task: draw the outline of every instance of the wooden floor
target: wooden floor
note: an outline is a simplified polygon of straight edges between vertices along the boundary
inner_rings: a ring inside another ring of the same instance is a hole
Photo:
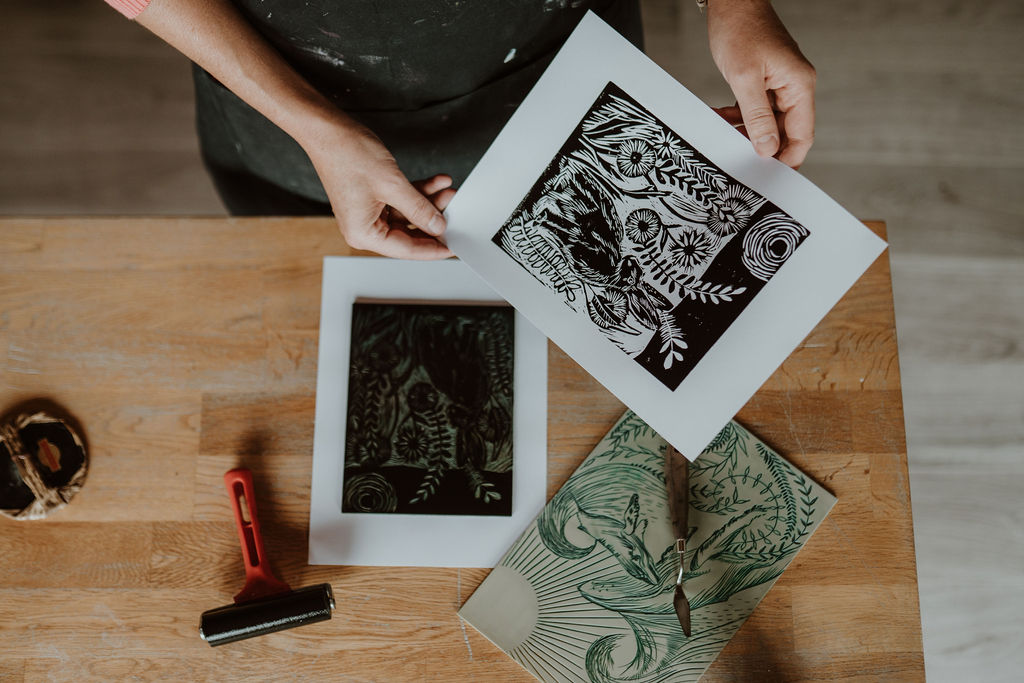
[[[1018,645],[1024,612],[1024,514],[1018,500],[1024,485],[1024,186],[1024,41],[1024,4],[1016,0],[980,0],[976,2],[776,0],[775,6],[819,71],[817,143],[803,172],[860,218],[888,221],[902,365],[927,669],[931,681],[1017,681],[1024,666],[1024,650]],[[96,0],[60,0],[39,5],[0,0],[0,214],[219,214],[223,211],[199,163],[192,119],[190,84],[185,60]],[[645,0],[649,54],[711,105],[732,102],[708,57],[701,14],[687,1]]]

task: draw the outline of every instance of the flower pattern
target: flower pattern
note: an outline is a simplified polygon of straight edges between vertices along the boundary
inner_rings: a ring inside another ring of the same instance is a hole
[[[513,397],[514,314],[511,307],[357,302],[353,305],[352,330],[346,428],[342,512],[510,515],[513,456],[512,414]],[[484,488],[492,493],[487,497],[478,492]]]
[[[670,257],[675,264],[686,269],[693,269],[705,261],[712,253],[713,243],[707,236],[696,230],[688,230],[680,234],[669,246]]]
[[[654,140],[654,148],[658,157],[662,159],[672,159],[681,148],[681,140],[669,130],[660,128],[655,135]]]
[[[619,171],[627,177],[638,177],[644,175],[653,169],[656,159],[654,150],[648,142],[642,139],[636,138],[624,141],[620,146],[616,160]]]
[[[571,308],[672,392],[681,383],[808,234],[792,217],[726,172],[614,82],[608,84],[491,241]],[[779,225],[763,226],[767,218],[777,216]]]
[[[436,406],[438,401],[438,397],[437,392],[431,384],[426,382],[419,382],[410,388],[407,399],[410,409],[414,412],[424,412]]]
[[[723,194],[720,201],[713,203],[707,215],[706,226],[710,232],[719,237],[726,237],[734,234],[746,228],[753,213],[764,200],[747,188],[737,184],[731,184]]]
[[[425,459],[428,453],[430,443],[425,433],[414,424],[410,424],[402,428],[399,432],[395,442],[395,448],[400,454],[403,460],[410,462],[417,462]]]
[[[629,238],[638,244],[646,245],[657,235],[661,228],[661,220],[657,213],[650,209],[643,208],[632,211],[627,218],[625,224],[626,232]]]

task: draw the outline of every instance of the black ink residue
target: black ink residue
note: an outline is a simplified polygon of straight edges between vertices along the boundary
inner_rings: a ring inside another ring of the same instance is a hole
[[[514,310],[506,306],[401,305],[360,303],[353,306],[352,336],[342,511],[482,515],[511,515],[513,450],[512,434]]]

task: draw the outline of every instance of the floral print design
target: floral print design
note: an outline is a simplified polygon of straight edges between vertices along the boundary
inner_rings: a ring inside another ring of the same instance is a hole
[[[808,236],[806,229],[760,195],[732,178],[613,83],[609,83],[492,241],[571,308],[588,319],[599,333],[637,362],[669,390],[675,390],[742,311]]]

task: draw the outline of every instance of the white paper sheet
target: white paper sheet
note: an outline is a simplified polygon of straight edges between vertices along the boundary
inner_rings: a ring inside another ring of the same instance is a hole
[[[513,507],[511,516],[461,516],[445,515],[342,513],[342,500],[352,307],[357,298],[400,300],[501,302],[501,298],[465,265],[457,261],[417,262],[377,258],[332,257],[324,258],[310,517],[309,564],[337,564],[465,567],[491,567],[541,509],[546,501],[547,339],[518,312],[515,319],[513,426]]]
[[[447,243],[453,251],[550,338],[687,457],[695,458],[886,247],[884,242],[801,175],[775,160],[757,157],[748,140],[597,17],[589,12],[458,192],[447,211]],[[729,284],[701,279],[715,267],[713,257],[698,263],[692,253],[723,253],[732,237],[752,264],[742,278],[758,272],[758,258],[777,259],[766,275],[757,275],[759,290],[748,286],[737,292],[756,292],[726,327],[701,349],[704,354],[674,388],[654,374],[658,363],[681,363],[697,347],[653,338],[666,330],[666,339],[686,341],[703,323],[675,332],[660,321],[637,324],[662,294],[673,307],[681,298],[696,301],[713,296],[712,286]],[[694,270],[684,298],[682,284],[672,295],[643,260],[644,214],[637,209],[655,209],[662,256],[682,273]],[[597,106],[612,96],[639,105],[635,126],[612,130]],[[621,254],[606,249],[587,263],[581,255],[604,247],[596,231],[580,236],[594,220],[593,213],[616,214],[618,235],[605,236],[606,244],[621,238]],[[664,200],[643,194],[675,182],[652,171],[655,162],[678,166],[688,188]],[[500,231],[530,236],[516,260],[493,240]],[[615,201],[600,200],[602,181],[581,179],[580,169],[604,168],[596,174],[615,184]],[[562,270],[567,260],[576,289],[541,274]],[[592,150],[619,139],[617,151],[601,157]],[[559,226],[539,220],[554,213],[572,218]],[[609,331],[598,326],[598,314],[606,324],[628,330]],[[641,129],[651,134],[642,142],[631,142]],[[634,345],[628,353],[609,339],[614,334],[622,346]],[[650,370],[633,359],[647,354]],[[570,198],[557,194],[563,186],[570,188]],[[533,202],[542,195],[549,208]],[[556,173],[569,173],[563,185]],[[693,218],[703,210],[706,222]]]

